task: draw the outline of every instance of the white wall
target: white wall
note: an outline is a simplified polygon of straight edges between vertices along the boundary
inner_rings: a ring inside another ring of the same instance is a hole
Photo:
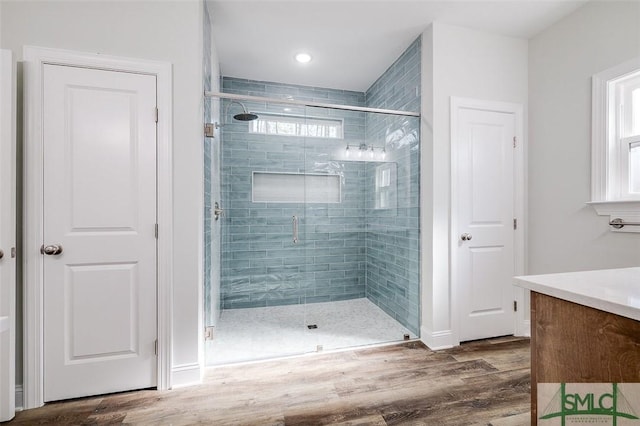
[[[421,264],[420,275],[421,279],[420,292],[421,320],[420,324],[422,340],[432,347],[440,346],[433,337],[434,321],[433,309],[435,289],[434,290],[433,233],[434,227],[432,227],[434,210],[433,205],[434,175],[433,124],[433,92],[434,88],[433,37],[433,26],[431,25],[422,33],[421,50],[421,121],[420,136],[421,156],[420,179],[420,221],[421,225],[420,234],[420,248]]]
[[[595,211],[584,203],[590,201],[591,137],[591,75],[640,55],[640,2],[590,2],[529,41],[529,51],[529,214],[528,273],[534,274],[555,272],[597,269],[640,265],[640,234],[609,232],[608,217],[596,215]]]
[[[199,0],[135,1],[108,1],[100,0],[68,1],[3,1],[0,26],[0,47],[12,50],[15,58],[21,61],[23,45],[28,45],[102,53],[111,55],[171,62],[173,66],[173,102],[174,252],[173,269],[174,273],[173,340],[172,364],[175,370],[174,383],[180,384],[200,380],[199,347],[202,311],[201,292],[203,162],[202,145],[202,39],[203,5]]]
[[[430,101],[423,91],[423,113],[433,110],[433,147],[426,146],[423,139],[423,149],[432,149],[432,164],[427,164],[422,167],[423,178],[432,174],[432,182],[422,180],[423,185],[431,185],[432,200],[423,201],[423,208],[432,208],[432,222],[423,222],[423,228],[430,225],[432,240],[428,249],[433,253],[432,268],[423,269],[422,323],[422,339],[432,348],[458,344],[452,308],[450,273],[450,207],[451,203],[450,152],[450,100],[451,96],[516,103],[527,106],[527,40],[506,37],[435,22],[423,35],[423,41],[432,38],[432,64],[425,64],[433,68],[433,107],[428,106]]]

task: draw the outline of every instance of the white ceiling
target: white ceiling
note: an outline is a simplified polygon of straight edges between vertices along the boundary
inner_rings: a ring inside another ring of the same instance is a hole
[[[573,1],[561,0],[451,1],[409,0],[208,0],[213,20],[214,34],[222,75],[248,79],[359,91],[365,91],[422,32],[433,21],[462,26],[508,36],[528,39],[584,4],[586,0]],[[295,53],[305,50],[313,56],[311,63],[300,65],[293,60]]]

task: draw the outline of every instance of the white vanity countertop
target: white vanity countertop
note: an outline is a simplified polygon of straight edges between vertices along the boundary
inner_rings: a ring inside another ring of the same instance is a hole
[[[625,317],[640,321],[640,266],[631,268],[586,271],[514,277],[516,286],[561,299]]]

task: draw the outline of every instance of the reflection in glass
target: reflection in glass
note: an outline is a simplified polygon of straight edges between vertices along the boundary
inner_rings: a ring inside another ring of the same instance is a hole
[[[640,135],[640,88],[636,88],[638,89],[633,90],[631,98],[632,98],[632,104],[631,108],[632,112],[631,123],[631,136],[636,135]]]
[[[629,181],[630,189],[629,187],[631,193],[640,193],[640,141],[630,145],[629,160]]]

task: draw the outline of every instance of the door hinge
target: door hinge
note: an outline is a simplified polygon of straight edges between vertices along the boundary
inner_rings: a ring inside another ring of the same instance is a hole
[[[513,308],[514,312],[517,312],[518,308],[517,303],[518,302],[514,300],[513,304]]]
[[[214,124],[212,123],[205,123],[204,126],[204,136],[208,138],[214,138]]]
[[[517,228],[517,218],[514,218],[513,221],[513,229],[516,230]]]
[[[213,340],[214,331],[214,327],[212,326],[208,326],[206,327],[205,328],[205,340]]]
[[[157,355],[158,355],[158,340],[156,339],[154,343],[154,354]]]
[[[158,123],[159,111],[157,107],[155,109],[154,115],[155,113],[155,122]]]
[[[513,138],[513,148],[516,148],[516,142],[517,140],[515,136]]]
[[[159,231],[159,225],[156,223],[154,226],[154,235],[156,239],[158,239]]]

